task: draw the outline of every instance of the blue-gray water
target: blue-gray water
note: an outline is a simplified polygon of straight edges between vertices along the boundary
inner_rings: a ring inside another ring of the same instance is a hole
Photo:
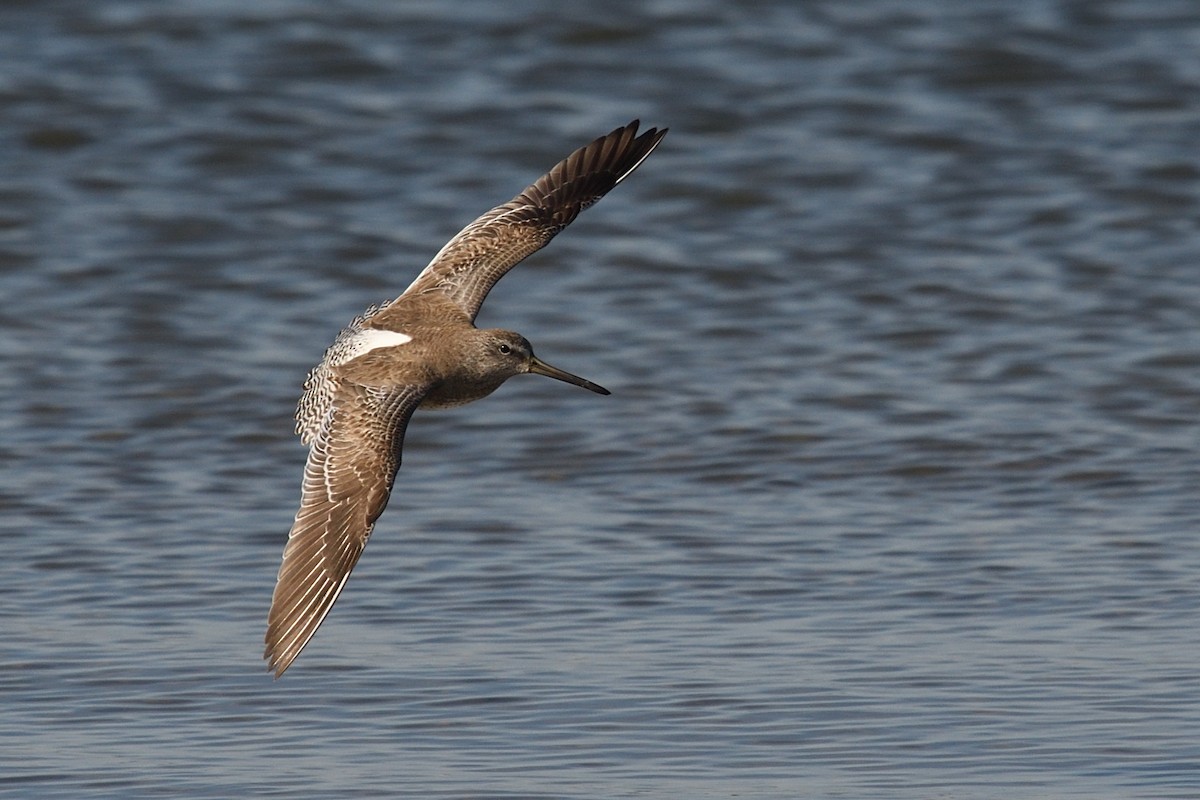
[[[1200,9],[1192,2],[829,1],[556,3],[117,2],[6,3],[0,11],[0,620],[0,796],[19,798],[421,797],[426,798],[1192,798],[1200,795]],[[515,379],[483,403],[415,417],[395,495],[341,601],[289,674],[273,683],[259,658],[267,608],[305,459],[290,419],[303,377],[341,326],[367,306],[399,293],[449,236],[584,142],[635,117],[673,130],[640,171],[498,286],[479,321],[521,330],[544,358],[613,389],[608,399],[540,378]]]

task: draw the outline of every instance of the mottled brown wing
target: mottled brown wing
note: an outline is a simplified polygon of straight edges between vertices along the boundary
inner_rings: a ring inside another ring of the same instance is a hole
[[[268,619],[264,656],[277,677],[283,674],[312,637],[332,607],[363,550],[375,522],[387,504],[400,460],[404,433],[409,419],[425,394],[425,387],[408,387],[403,390],[376,389],[347,383],[337,385],[326,419],[312,440],[304,474],[301,503],[286,545]]]
[[[659,143],[668,130],[652,128],[637,136],[639,121],[634,120],[574,152],[512,200],[487,212],[465,228],[444,246],[406,291],[405,295],[433,291],[445,292],[473,321],[489,291],[502,276],[520,261],[546,244],[584,209],[596,202],[637,168]]]

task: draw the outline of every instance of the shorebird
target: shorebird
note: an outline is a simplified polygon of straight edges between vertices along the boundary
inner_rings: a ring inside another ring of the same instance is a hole
[[[485,213],[451,239],[398,298],[367,310],[342,331],[307,378],[296,414],[296,432],[310,449],[304,471],[301,502],[288,537],[268,617],[264,657],[277,679],[286,671],[322,624],[360,557],[376,522],[387,504],[400,463],[404,432],[415,410],[456,406],[486,397],[512,376],[525,373],[545,375],[607,396],[602,386],[542,362],[524,337],[510,330],[478,330],[473,322],[488,292],[512,267],[537,250],[634,171],[657,146],[668,130],[651,128],[639,135],[637,119],[576,150],[510,201]]]

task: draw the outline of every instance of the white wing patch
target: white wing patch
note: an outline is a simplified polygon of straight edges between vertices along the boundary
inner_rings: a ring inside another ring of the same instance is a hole
[[[330,360],[331,366],[340,366],[373,350],[381,348],[402,345],[412,341],[412,337],[400,332],[371,328],[366,328],[358,331],[344,341],[341,346],[337,347]]]

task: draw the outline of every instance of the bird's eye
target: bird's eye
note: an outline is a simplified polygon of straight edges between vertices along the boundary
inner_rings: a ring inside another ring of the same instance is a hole
[[[503,343],[500,344],[498,349],[501,354],[509,354],[512,352],[511,347],[507,344]]]

